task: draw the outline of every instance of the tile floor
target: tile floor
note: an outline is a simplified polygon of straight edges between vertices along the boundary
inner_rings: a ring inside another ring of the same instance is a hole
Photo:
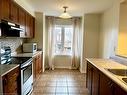
[[[81,74],[78,70],[73,70],[61,69],[57,69],[52,71],[49,70],[45,71],[36,82],[34,88],[33,93],[30,95],[88,95],[88,90],[86,88],[86,79],[85,74]]]

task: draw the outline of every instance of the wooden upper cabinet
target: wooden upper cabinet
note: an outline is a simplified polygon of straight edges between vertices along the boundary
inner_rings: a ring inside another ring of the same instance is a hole
[[[34,19],[31,15],[27,13],[26,16],[26,37],[31,38],[33,38],[34,34]]]
[[[34,37],[35,25],[35,18],[31,16],[30,21],[30,35],[32,39]]]
[[[22,8],[19,8],[19,10],[18,14],[19,12],[18,17],[18,22],[24,30],[25,30],[26,21],[25,23],[26,19],[25,12]]]
[[[17,23],[18,21],[18,5],[12,0],[10,0],[10,20]]]
[[[27,12],[26,15],[26,35],[25,33],[26,37],[30,38],[31,34],[30,33],[30,16]]]
[[[10,20],[9,19],[9,14],[10,4],[10,0],[0,0],[0,19]]]
[[[24,27],[25,33],[25,37],[28,38],[33,38],[34,36],[35,20],[33,16],[32,16],[21,7],[13,0],[0,0],[0,19],[2,19],[13,22],[14,23],[20,24],[22,27],[23,29]]]

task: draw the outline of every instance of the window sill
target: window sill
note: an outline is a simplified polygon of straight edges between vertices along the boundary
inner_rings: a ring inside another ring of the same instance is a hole
[[[72,56],[72,54],[68,53],[59,54],[57,53],[53,55],[56,56]]]

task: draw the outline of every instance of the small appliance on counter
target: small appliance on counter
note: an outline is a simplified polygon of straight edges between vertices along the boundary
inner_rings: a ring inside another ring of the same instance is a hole
[[[23,43],[23,52],[26,53],[33,53],[37,51],[37,43]]]
[[[20,68],[21,82],[21,95],[30,95],[31,91],[32,93],[33,87],[33,61],[31,57],[11,57],[11,48],[9,47],[5,47],[1,48],[0,56],[1,54],[0,58],[1,64],[9,64],[7,65],[12,64],[19,64]]]

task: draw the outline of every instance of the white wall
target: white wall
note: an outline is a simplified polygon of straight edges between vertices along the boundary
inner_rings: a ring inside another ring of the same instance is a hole
[[[85,58],[97,58],[99,55],[99,43],[100,27],[100,14],[85,14],[84,19],[84,32],[83,37],[84,35],[83,40],[83,52],[82,59],[83,57],[81,65],[80,70],[82,73],[86,73],[86,62]]]
[[[101,19],[101,25],[100,40],[100,44],[99,57],[104,58],[109,58],[111,56],[115,55],[115,48],[116,50],[118,39],[117,41],[119,28],[119,14],[120,0],[114,0],[114,3],[112,7],[108,9],[102,14]]]
[[[57,54],[54,58],[54,64],[55,62],[54,67],[57,68],[66,68],[71,69],[71,56],[67,55],[58,55],[57,57]]]

